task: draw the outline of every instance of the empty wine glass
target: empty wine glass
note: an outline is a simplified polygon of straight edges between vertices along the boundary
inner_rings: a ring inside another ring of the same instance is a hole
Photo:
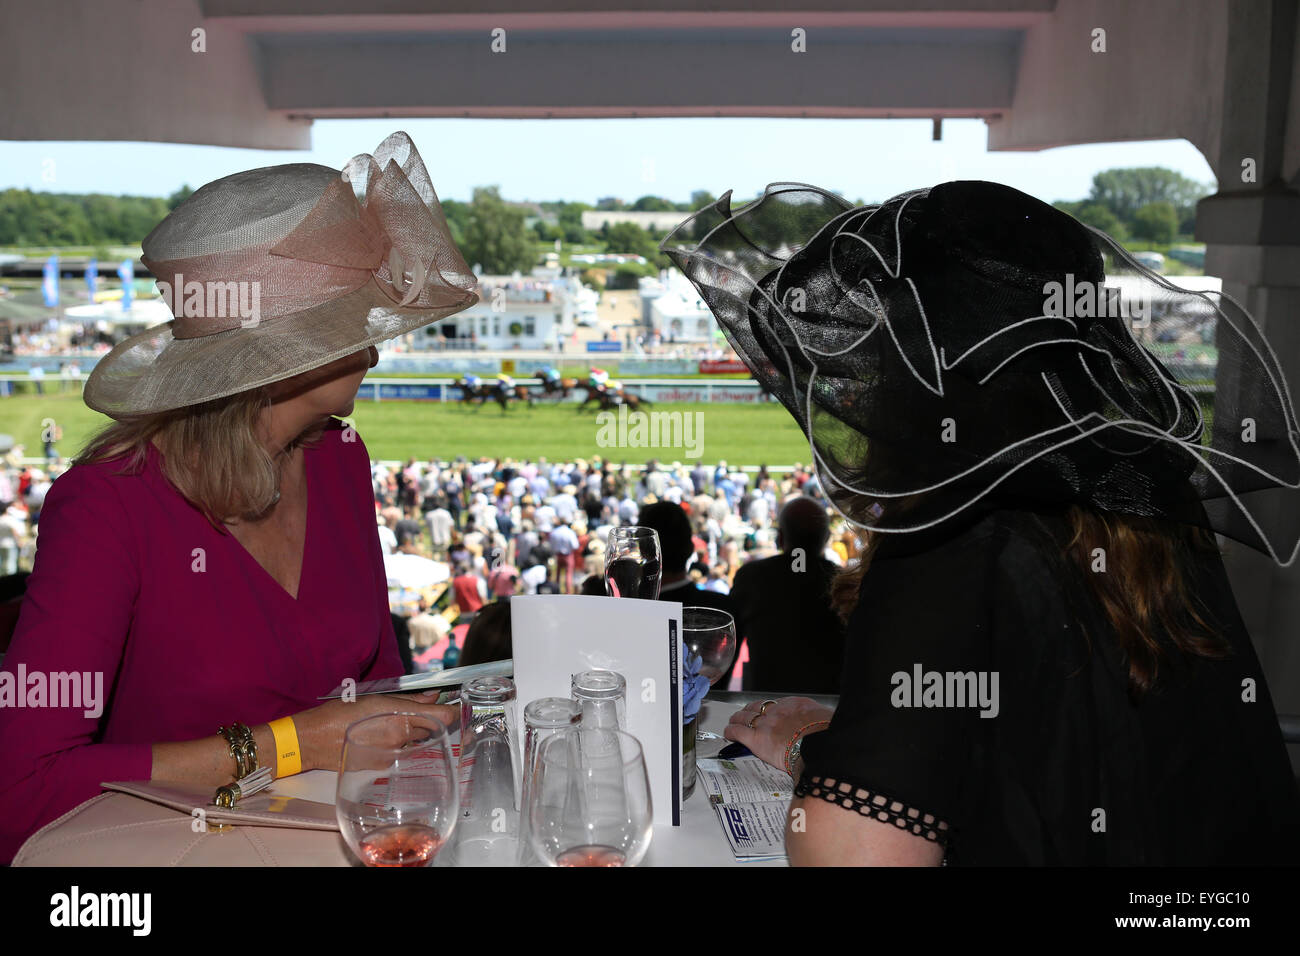
[[[690,650],[702,658],[701,674],[709,679],[710,686],[714,686],[734,661],[738,645],[735,621],[729,613],[716,608],[690,606],[683,608],[683,641]]]
[[[552,735],[541,745],[529,789],[529,814],[533,847],[542,861],[551,866],[595,867],[636,866],[645,856],[653,833],[651,795],[642,749],[636,738],[621,730],[577,727]]]
[[[445,725],[431,716],[403,713],[374,715],[348,726],[345,736],[336,791],[336,812],[342,836],[363,864],[376,867],[428,867],[453,833],[458,811],[458,788],[450,742]]]
[[[605,571],[606,589],[609,596],[639,598],[653,600],[658,598],[662,568],[661,551],[658,533],[652,528],[641,526],[620,526],[612,529],[609,534],[605,556]]]
[[[731,614],[718,609],[706,607],[684,607],[683,612],[683,642],[688,649],[702,659],[701,674],[708,679],[711,687],[727,672],[737,654],[738,640],[735,622]],[[710,740],[721,739],[718,735],[699,729],[697,720],[697,740]]]

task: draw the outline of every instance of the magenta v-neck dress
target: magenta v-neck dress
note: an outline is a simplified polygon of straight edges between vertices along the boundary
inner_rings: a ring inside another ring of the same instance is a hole
[[[34,674],[79,673],[102,679],[101,716],[87,716],[84,700],[77,706],[20,707],[7,699],[0,708],[0,861],[7,861],[35,829],[97,794],[103,781],[151,778],[152,743],[202,738],[237,720],[251,726],[309,709],[347,677],[363,681],[403,673],[388,607],[386,579],[376,523],[368,452],[360,439],[337,423],[305,454],[308,506],[305,552],[298,595],[295,600],[230,534],[219,532],[165,480],[152,445],[146,467],[136,475],[117,474],[120,462],[74,466],[53,483],[40,517],[38,549],[14,639],[0,669],[0,681],[15,682],[23,669],[30,689]]]

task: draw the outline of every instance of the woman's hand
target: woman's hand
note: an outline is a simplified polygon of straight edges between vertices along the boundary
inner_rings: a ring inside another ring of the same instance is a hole
[[[438,719],[451,731],[459,722],[459,707],[435,704],[440,692],[436,690],[425,693],[405,694],[378,694],[358,696],[352,701],[332,700],[294,716],[295,727],[298,733],[304,771],[312,769],[338,770],[346,729],[351,724],[371,716],[396,712],[424,714]]]
[[[723,735],[727,739],[741,743],[762,760],[776,768],[785,771],[784,756],[791,739],[801,728],[818,721],[829,721],[833,713],[832,709],[805,697],[786,697],[768,703],[764,710],[762,702],[752,702],[732,715]]]
[[[350,702],[335,700],[293,715],[303,771],[322,769],[338,771],[344,736],[349,724],[379,714],[398,712],[425,714],[437,718],[451,730],[459,721],[459,707],[435,704],[438,691],[426,694],[361,696]],[[232,780],[236,768],[225,740],[215,734],[200,739],[152,744],[151,780],[179,781],[198,786],[220,786]],[[278,776],[275,740],[268,723],[250,727],[256,745],[259,765],[272,768]]]

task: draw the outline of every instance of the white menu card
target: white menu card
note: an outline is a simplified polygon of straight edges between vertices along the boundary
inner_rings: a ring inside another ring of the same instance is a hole
[[[681,604],[677,602],[576,595],[512,596],[511,600],[511,631],[519,726],[522,734],[523,707],[542,697],[570,697],[572,676],[585,670],[600,669],[616,671],[625,677],[627,731],[641,742],[649,777],[655,822],[680,826],[682,765],[682,687]]]

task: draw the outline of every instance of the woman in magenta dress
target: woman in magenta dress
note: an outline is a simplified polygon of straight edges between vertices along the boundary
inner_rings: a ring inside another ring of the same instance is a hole
[[[84,390],[87,404],[115,419],[52,487],[43,510],[37,555],[14,639],[0,672],[0,861],[7,861],[35,830],[97,794],[103,781],[154,779],[217,787],[248,770],[251,746],[229,727],[247,727],[260,765],[278,774],[336,765],[345,726],[372,713],[420,707],[451,723],[456,715],[427,698],[375,696],[320,704],[318,698],[343,683],[401,674],[375,520],[368,451],[356,432],[334,417],[350,414],[358,386],[378,357],[375,345],[473,305],[475,279],[454,246],[426,169],[406,133],[396,133],[340,170],[307,163],[254,169],[206,185],[173,211],[143,243],[144,257],[176,319],[122,342],[97,365]]]

